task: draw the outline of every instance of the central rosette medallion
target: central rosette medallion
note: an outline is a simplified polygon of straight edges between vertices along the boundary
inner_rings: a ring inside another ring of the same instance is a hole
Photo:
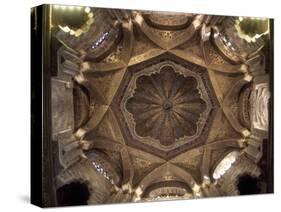
[[[199,134],[200,119],[207,107],[206,102],[202,99],[202,95],[200,92],[200,86],[198,80],[192,74],[182,73],[176,69],[173,65],[166,64],[161,66],[155,71],[151,73],[144,73],[136,77],[132,84],[125,101],[125,112],[128,113],[128,122],[132,124],[134,133],[140,138],[152,139],[149,141],[157,141],[163,146],[170,146],[180,140],[193,138]]]

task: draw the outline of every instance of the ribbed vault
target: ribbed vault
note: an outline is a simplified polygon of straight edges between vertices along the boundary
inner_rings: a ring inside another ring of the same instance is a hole
[[[52,80],[52,103],[53,139],[58,142],[59,164],[63,167],[57,177],[61,185],[77,180],[88,183],[91,193],[88,203],[124,202],[190,198],[231,195],[239,194],[237,184],[240,175],[247,174],[257,177],[262,173],[258,164],[262,156],[263,139],[268,139],[270,88],[268,75],[265,69],[262,49],[268,39],[266,35],[261,36],[253,41],[246,40],[235,26],[242,20],[235,17],[172,13],[150,12],[89,8],[93,20],[87,29],[78,35],[67,32],[63,28],[57,32],[56,37],[62,44],[57,52],[58,74]]]

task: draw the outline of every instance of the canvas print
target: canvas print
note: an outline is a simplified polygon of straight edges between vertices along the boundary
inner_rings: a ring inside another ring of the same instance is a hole
[[[273,193],[273,19],[258,17],[219,16],[215,15],[173,12],[132,10],[60,5],[43,5],[31,9],[32,69],[32,116],[31,199],[32,203],[44,207],[105,204],[110,203],[129,203]]]

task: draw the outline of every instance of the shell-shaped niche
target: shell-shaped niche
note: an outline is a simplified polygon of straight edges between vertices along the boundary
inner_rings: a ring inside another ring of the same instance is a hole
[[[134,95],[127,101],[126,106],[127,110],[132,114],[135,121],[135,132],[142,137],[151,137],[160,141],[162,145],[167,146],[172,145],[176,140],[185,136],[192,136],[196,134],[197,130],[197,124],[200,118],[200,114],[204,112],[206,108],[206,104],[204,100],[202,100],[198,89],[198,82],[193,76],[184,76],[176,72],[172,66],[167,65],[161,68],[160,72],[149,75],[143,75],[137,78],[136,83],[136,87],[134,91]]]

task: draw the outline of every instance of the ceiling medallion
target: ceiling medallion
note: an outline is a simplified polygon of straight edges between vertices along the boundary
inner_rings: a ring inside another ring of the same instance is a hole
[[[201,78],[193,72],[171,61],[166,61],[153,65],[138,72],[133,76],[129,84],[121,102],[121,110],[129,127],[130,132],[137,141],[157,148],[166,151],[171,150],[189,142],[199,137],[203,128],[211,108],[211,103],[208,96]]]

